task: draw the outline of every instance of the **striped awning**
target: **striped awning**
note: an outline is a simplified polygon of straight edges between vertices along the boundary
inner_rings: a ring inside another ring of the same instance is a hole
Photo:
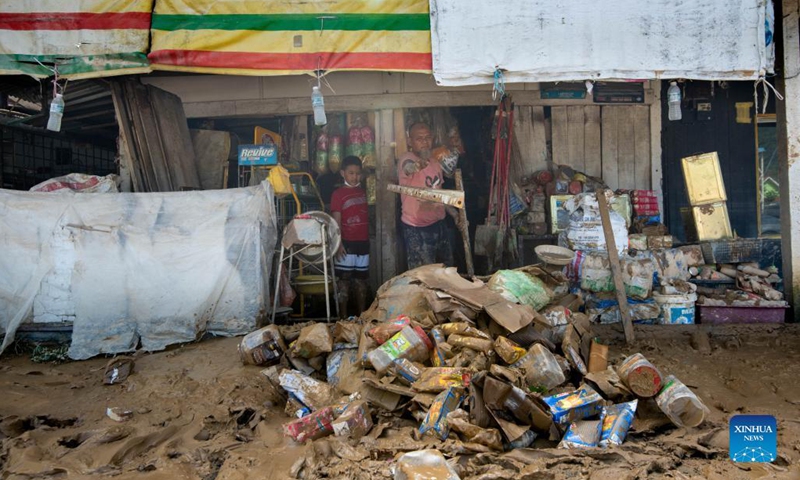
[[[0,75],[24,74],[39,77],[47,77],[53,74],[52,66],[56,65],[59,76],[67,78],[86,78],[136,73],[146,73],[150,71],[146,53],[148,49],[153,0],[0,0]]]
[[[205,73],[249,75],[277,75],[311,73],[317,70],[333,71],[362,70],[431,72],[430,26],[428,0],[193,0],[157,0],[152,20],[152,47],[149,56],[153,69]]]

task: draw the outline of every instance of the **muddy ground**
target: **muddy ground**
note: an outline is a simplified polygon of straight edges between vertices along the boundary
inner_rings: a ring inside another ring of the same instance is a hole
[[[378,416],[375,423],[392,426],[352,447],[337,440],[316,441],[312,446],[296,445],[282,435],[281,425],[288,419],[281,404],[274,404],[259,367],[241,365],[236,347],[239,339],[213,339],[139,357],[134,372],[122,385],[102,386],[106,358],[60,364],[31,362],[29,355],[4,354],[0,362],[0,479],[61,478],[67,479],[112,476],[122,479],[290,479],[290,468],[304,465],[301,474],[306,478],[391,478],[392,452],[425,446],[410,436],[415,422]],[[545,441],[536,441],[537,448],[499,456],[492,454],[462,455],[457,469],[463,478],[577,479],[582,478],[618,480],[638,478],[719,479],[800,478],[800,325],[773,327],[717,327],[710,330],[712,353],[700,352],[690,345],[692,326],[637,326],[638,342],[625,347],[620,331],[607,327],[598,330],[601,336],[612,343],[611,360],[639,350],[660,367],[692,387],[712,412],[699,429],[678,429],[658,421],[638,423],[622,448],[581,453],[554,449]],[[727,441],[728,419],[738,413],[775,415],[778,420],[779,458],[774,464],[735,464],[728,459]],[[107,407],[120,407],[133,412],[130,419],[119,424],[106,416]],[[460,442],[426,442],[448,454],[464,450]]]

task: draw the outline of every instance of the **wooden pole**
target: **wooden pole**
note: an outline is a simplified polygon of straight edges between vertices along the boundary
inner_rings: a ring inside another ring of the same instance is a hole
[[[458,209],[459,225],[458,227],[463,240],[466,267],[468,276],[473,277],[475,273],[469,236],[468,223],[465,209]],[[462,192],[464,191],[462,173],[460,169],[455,169],[455,189]]]
[[[625,335],[626,342],[630,344],[635,340],[635,336],[622,278],[622,271],[610,219],[609,209],[604,189],[598,189],[596,193],[606,244],[618,302]]]

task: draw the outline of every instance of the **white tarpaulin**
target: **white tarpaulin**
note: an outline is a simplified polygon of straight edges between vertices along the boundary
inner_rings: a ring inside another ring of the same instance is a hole
[[[243,334],[253,329],[269,298],[269,276],[277,232],[271,185],[265,182],[258,186],[238,189],[159,193],[47,193],[0,190],[0,273],[0,334],[5,334],[2,350],[10,343],[21,322],[48,323],[74,322],[69,357],[82,360],[101,353],[116,353],[134,350],[138,345],[147,350],[160,350],[173,343],[193,341],[205,332],[221,335]]]
[[[495,70],[501,69],[506,82],[579,81],[598,79],[640,79],[681,78],[705,80],[738,80],[755,79],[772,69],[772,32],[764,24],[773,7],[764,0],[695,0],[691,1],[657,0],[554,1],[550,0],[430,0],[433,70],[438,85],[453,86],[492,83]]]

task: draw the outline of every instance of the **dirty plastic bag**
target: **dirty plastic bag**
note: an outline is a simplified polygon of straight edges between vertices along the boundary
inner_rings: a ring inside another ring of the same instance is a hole
[[[117,181],[120,179],[116,174],[111,174],[104,176],[100,176],[78,173],[70,173],[68,175],[52,178],[38,184],[30,188],[30,192],[56,192],[60,193],[64,192],[87,193],[118,193]]]
[[[437,393],[454,386],[465,387],[469,385],[470,377],[470,373],[468,369],[462,368],[440,367],[425,368],[421,373],[418,380],[413,383],[412,387],[416,392],[431,393]]]
[[[571,423],[564,436],[558,446],[558,448],[567,449],[585,449],[597,447],[601,436],[601,430],[603,423],[600,419],[591,421],[582,420]]]
[[[518,270],[498,270],[490,279],[487,285],[489,289],[500,294],[505,299],[512,302],[528,305],[537,310],[541,309],[549,303],[552,298],[552,294],[550,290],[541,279]]]
[[[280,296],[280,305],[283,307],[290,307],[293,303],[296,298],[296,293],[292,287],[290,283],[290,279],[286,268],[282,268],[281,270],[279,294]]]
[[[358,345],[361,329],[361,325],[355,322],[345,321],[340,321],[335,324],[333,332],[333,340],[335,344],[342,343],[347,344]]]
[[[468,348],[485,353],[489,353],[493,348],[493,343],[491,339],[478,338],[457,334],[453,334],[448,337],[447,343],[455,347]]]
[[[334,397],[334,391],[333,387],[323,382],[318,381],[299,372],[294,370],[284,370],[279,376],[280,386],[289,393],[293,394],[304,405],[315,411],[320,409],[330,404]]]
[[[503,336],[498,336],[494,342],[494,349],[503,361],[510,365],[515,363],[527,354],[527,351],[509,339]]]
[[[492,340],[490,334],[488,334],[472,326],[465,322],[454,322],[440,325],[439,327],[444,334],[449,337],[450,335],[457,334],[465,336]]]
[[[602,396],[589,386],[585,385],[572,392],[566,392],[543,398],[543,400],[550,408],[553,420],[555,422],[563,427],[575,421],[592,417],[599,414],[604,403]]]
[[[565,207],[570,213],[569,224],[565,232],[566,243],[569,248],[574,250],[589,251],[595,250],[607,251],[605,236],[599,211],[598,200],[595,193],[586,193],[577,195],[566,202]],[[628,248],[628,232],[625,220],[620,214],[612,209],[609,209],[609,216],[614,238],[618,252],[620,255]]]
[[[322,323],[318,323],[302,329],[298,338],[294,344],[293,349],[294,354],[303,358],[309,359],[325,353],[330,353],[333,349],[333,340],[327,325]]]
[[[469,415],[464,409],[457,409],[447,415],[447,421],[451,430],[459,434],[467,441],[486,446],[497,451],[503,451],[503,439],[501,433],[496,428],[482,428],[469,422]]]
[[[636,410],[638,403],[638,398],[629,402],[605,407],[603,407],[601,415],[603,422],[601,436],[599,446],[604,448],[613,445],[621,445],[624,441],[631,426]]]
[[[406,453],[399,458],[397,464],[394,469],[394,480],[460,480],[460,478],[438,450],[429,449],[410,452]]]

